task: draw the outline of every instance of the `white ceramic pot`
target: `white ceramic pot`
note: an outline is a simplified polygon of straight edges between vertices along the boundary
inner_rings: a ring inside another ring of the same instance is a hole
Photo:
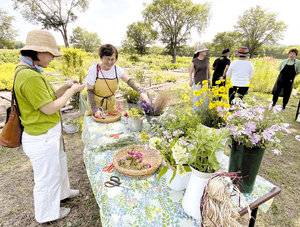
[[[79,129],[79,125],[75,125],[71,124],[63,123],[63,127],[64,131],[68,134],[71,134],[77,132]]]
[[[192,173],[187,186],[182,202],[182,205],[185,212],[190,216],[199,221],[200,221],[201,217],[200,210],[200,201],[203,194],[204,187],[205,187],[209,179],[214,176],[215,173],[204,173],[197,170],[191,167],[192,171]]]
[[[184,176],[180,176],[177,172],[174,178],[170,184],[170,179],[172,178],[173,174],[174,171],[168,168],[168,170],[166,174],[165,173],[167,186],[173,190],[178,190],[176,191],[182,190],[186,188],[188,184],[190,176],[191,176],[191,172],[187,172]]]

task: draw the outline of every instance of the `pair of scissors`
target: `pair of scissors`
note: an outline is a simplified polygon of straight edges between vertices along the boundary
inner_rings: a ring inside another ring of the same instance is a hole
[[[107,181],[104,183],[105,187],[121,187],[129,189],[133,189],[127,186],[122,185],[122,183],[120,181],[119,177],[115,176],[111,176],[110,179],[110,181]]]
[[[115,138],[113,139],[118,139],[121,134],[123,134],[123,132],[120,133],[112,134],[111,134],[108,136]]]
[[[113,163],[109,165],[104,167],[103,169],[103,173],[104,172],[112,173],[114,171],[114,167]]]

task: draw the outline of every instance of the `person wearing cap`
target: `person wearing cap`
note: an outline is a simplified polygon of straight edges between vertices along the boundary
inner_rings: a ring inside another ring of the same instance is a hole
[[[119,80],[121,79],[129,85],[133,89],[139,92],[140,96],[140,99],[143,99],[149,102],[149,100],[145,89],[138,84],[134,79],[128,76],[124,69],[115,64],[118,59],[118,51],[113,45],[109,44],[105,44],[100,47],[98,53],[100,58],[102,62],[97,64],[92,65],[89,69],[86,79],[87,83],[88,102],[89,110],[84,114],[89,115],[93,115],[97,118],[103,118],[102,112],[100,111],[99,107],[103,107],[103,110],[112,109],[116,109],[115,92],[118,88]]]
[[[15,71],[18,72],[15,79],[14,89],[20,112],[20,117],[24,130],[22,136],[22,146],[25,153],[29,157],[33,167],[35,184],[33,192],[34,198],[35,218],[40,223],[56,220],[65,217],[70,212],[70,208],[60,208],[60,201],[67,198],[74,198],[79,194],[79,190],[74,190],[70,189],[66,156],[64,149],[62,134],[60,110],[74,94],[81,91],[85,88],[85,84],[80,84],[76,81],[72,80],[64,84],[55,92],[53,86],[48,82],[43,74],[43,68],[47,68],[50,62],[56,57],[62,56],[58,49],[54,36],[49,32],[45,30],[33,30],[27,33],[25,46],[20,50],[21,56],[21,60]]]
[[[209,85],[210,76],[211,78],[210,71],[210,66],[209,57],[206,56],[208,49],[203,45],[198,45],[193,58],[189,72],[190,81],[189,85],[191,86],[189,87],[193,87],[193,90],[200,90],[203,86],[202,81],[203,81],[207,80]],[[194,95],[193,98],[193,106],[194,110],[198,110],[200,108],[195,105],[196,101],[200,102],[200,97]],[[204,101],[204,103],[208,105],[207,97]]]
[[[251,62],[247,60],[247,56],[249,56],[249,48],[243,46],[238,49],[238,59],[232,62],[230,65],[226,74],[227,77],[231,77],[231,79],[233,87],[229,89],[229,102],[230,106],[237,93],[239,98],[243,99],[243,96],[247,94],[249,87],[248,88],[249,82],[250,84],[249,79],[253,77],[253,66]]]
[[[282,108],[284,111],[288,102],[293,88],[293,84],[295,77],[300,71],[300,62],[296,57],[298,54],[298,50],[294,48],[295,49],[290,49],[289,53],[288,54],[288,59],[283,60],[280,65],[279,67],[280,73],[274,85],[272,92],[273,96],[272,101],[272,106],[275,106],[279,96],[283,96],[283,103]]]
[[[214,71],[212,78],[212,86],[216,86],[216,81],[226,79],[226,73],[229,67],[230,63],[230,59],[228,58],[230,54],[230,50],[231,49],[227,48],[222,51],[222,56],[216,59],[213,64],[212,68]],[[223,81],[218,85],[221,86],[225,86],[225,81]]]

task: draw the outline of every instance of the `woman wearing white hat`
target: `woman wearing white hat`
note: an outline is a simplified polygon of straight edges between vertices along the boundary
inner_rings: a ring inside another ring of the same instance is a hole
[[[62,56],[58,49],[54,36],[50,32],[43,30],[32,30],[27,35],[25,46],[21,50],[21,61],[15,70],[17,74],[15,78],[14,89],[19,107],[20,111],[20,117],[24,130],[22,137],[23,150],[30,159],[33,167],[35,184],[34,189],[34,197],[35,217],[37,221],[41,223],[51,221],[65,217],[70,212],[70,208],[60,208],[60,201],[67,198],[73,198],[79,194],[79,190],[71,190],[70,187],[67,166],[66,155],[64,149],[62,134],[60,110],[72,96],[74,94],[81,91],[85,88],[85,84],[79,84],[74,80],[68,82],[58,89],[55,94],[53,86],[48,82],[43,74],[43,68],[47,68],[50,62],[56,57]]]
[[[209,85],[209,81],[211,76],[210,74],[209,57],[206,56],[208,49],[203,45],[198,45],[191,64],[190,71],[189,70],[190,84],[189,82],[190,87],[193,87],[193,90],[197,90],[197,91],[201,89],[203,85],[202,82],[203,81],[207,80]],[[196,100],[197,102],[201,101],[200,100],[199,96],[193,96],[193,106],[194,110],[198,110],[200,108],[195,105]],[[207,104],[207,99],[203,102]]]

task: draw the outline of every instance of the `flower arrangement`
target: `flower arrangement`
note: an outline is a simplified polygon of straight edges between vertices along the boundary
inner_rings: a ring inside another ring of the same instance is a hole
[[[132,108],[128,111],[125,112],[125,116],[128,118],[129,117],[140,117],[144,116],[144,113],[142,109],[138,107],[136,108]]]
[[[281,147],[279,138],[277,137],[278,133],[290,133],[287,127],[290,125],[283,123],[283,118],[277,114],[280,109],[278,106],[272,107],[271,105],[268,109],[261,104],[257,103],[254,97],[245,96],[243,100],[237,98],[233,100],[233,104],[234,104],[231,108],[231,114],[227,116],[227,109],[221,108],[218,109],[218,113],[222,116],[225,116],[224,112],[226,113],[227,119],[226,118],[227,127],[230,131],[231,139],[239,143],[244,145],[248,148],[259,147],[264,148],[270,145],[272,145],[275,149],[272,151],[276,154],[281,154]]]
[[[197,107],[196,113],[199,117],[202,124],[208,127],[215,128],[220,128],[226,125],[225,121],[227,117],[225,114],[222,118],[217,110],[221,107],[224,109],[227,108],[227,110],[230,106],[228,102],[228,89],[233,86],[230,83],[225,86],[214,86],[210,89],[207,84],[207,80],[202,81],[203,86],[198,91],[197,89],[193,90],[193,95],[198,97],[199,101],[195,101],[194,105]],[[187,94],[183,94],[182,97],[186,102],[190,100],[189,96]],[[217,85],[226,80],[218,80],[216,83]],[[195,86],[197,87],[200,85],[198,84]]]
[[[150,103],[149,103],[144,100],[139,101],[138,103],[140,107],[144,110],[147,115],[150,115],[157,116],[161,115],[168,106],[171,100],[171,96],[166,93],[167,92],[163,92],[161,93],[153,99],[151,99]]]
[[[142,153],[138,152],[133,152],[134,147],[132,150],[133,151],[128,151],[128,154],[125,159],[123,158],[119,158],[118,163],[118,165],[122,167],[127,169],[140,170],[151,168],[151,166],[149,163],[143,164],[142,165],[143,157]],[[127,162],[125,161],[128,160]]]
[[[130,88],[129,88],[125,90],[123,94],[123,98],[125,98],[128,103],[138,103],[140,96],[138,92]]]

